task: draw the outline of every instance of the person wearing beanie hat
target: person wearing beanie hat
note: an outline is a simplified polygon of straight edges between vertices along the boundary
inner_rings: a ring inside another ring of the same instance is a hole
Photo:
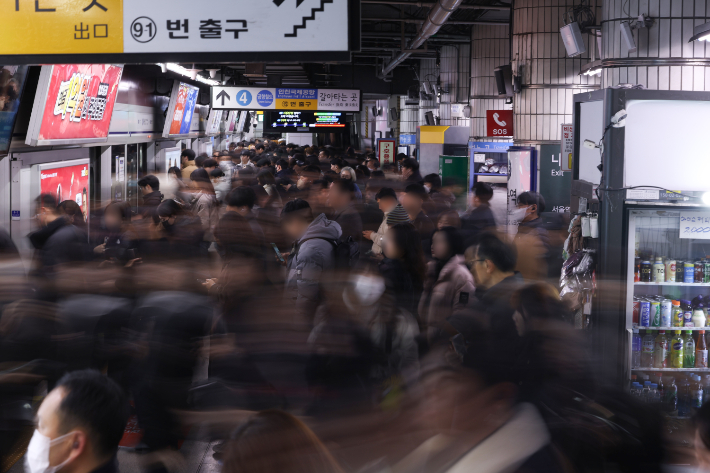
[[[409,216],[401,204],[397,204],[393,210],[388,213],[386,222],[388,226],[393,226],[400,223],[409,223],[410,221]]]

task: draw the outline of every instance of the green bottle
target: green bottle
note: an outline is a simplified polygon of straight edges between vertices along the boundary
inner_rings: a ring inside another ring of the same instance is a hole
[[[686,334],[684,338],[684,357],[683,361],[684,367],[695,367],[695,342],[693,338],[693,331],[686,331]]]
[[[681,335],[681,331],[676,330],[670,344],[671,346],[671,368],[684,368],[684,341]]]

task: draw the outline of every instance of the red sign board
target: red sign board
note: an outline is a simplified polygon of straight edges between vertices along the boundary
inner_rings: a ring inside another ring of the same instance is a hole
[[[80,164],[78,165],[71,165],[64,167],[56,167],[49,169],[42,169],[40,172],[40,192],[43,194],[49,194],[55,196],[58,203],[68,200],[74,201],[81,207],[85,222],[88,218],[89,206],[88,198],[89,194],[89,164]]]
[[[394,139],[378,139],[378,159],[381,165],[387,164],[391,164],[395,161],[396,142]]]
[[[489,110],[486,112],[487,126],[487,136],[492,137],[502,136],[503,137],[513,137],[513,110]]]
[[[117,93],[123,70],[123,66],[98,64],[84,65],[53,65],[49,83],[47,96],[38,137],[39,141],[107,138]]]

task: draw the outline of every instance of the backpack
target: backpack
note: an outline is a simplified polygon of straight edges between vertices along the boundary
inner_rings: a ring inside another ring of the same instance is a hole
[[[360,251],[358,243],[354,241],[352,237],[348,237],[347,241],[336,240],[323,238],[313,237],[315,238],[308,238],[300,242],[299,247],[308,240],[319,239],[326,241],[332,245],[334,250],[334,269],[339,270],[348,270],[352,268],[360,256]]]

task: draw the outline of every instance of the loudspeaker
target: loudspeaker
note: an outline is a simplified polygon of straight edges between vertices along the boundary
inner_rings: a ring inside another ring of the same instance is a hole
[[[498,94],[500,96],[513,96],[513,80],[512,69],[510,65],[507,65],[499,66],[494,69],[494,73]]]
[[[432,111],[429,111],[425,113],[425,119],[426,125],[431,126],[435,125],[435,121],[434,116]]]
[[[586,48],[583,41],[578,23],[574,22],[564,26],[559,30],[568,55],[570,57],[577,56],[586,52]]]
[[[472,111],[470,106],[467,105],[463,107],[463,116],[466,118],[471,118],[471,113]]]
[[[389,116],[391,121],[394,122],[398,120],[399,120],[399,113],[398,113],[396,108],[394,107],[393,107],[389,109]]]

